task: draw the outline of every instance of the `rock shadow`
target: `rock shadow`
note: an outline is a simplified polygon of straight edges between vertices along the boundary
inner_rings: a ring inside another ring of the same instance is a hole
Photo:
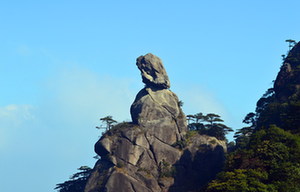
[[[225,160],[225,152],[222,146],[219,145],[213,148],[209,145],[204,144],[199,146],[199,150],[193,154],[190,150],[186,149],[183,154],[179,161],[174,164],[175,169],[176,169],[174,177],[174,184],[169,188],[169,192],[189,192],[198,191],[202,188],[209,182],[215,178],[216,176],[223,168]]]

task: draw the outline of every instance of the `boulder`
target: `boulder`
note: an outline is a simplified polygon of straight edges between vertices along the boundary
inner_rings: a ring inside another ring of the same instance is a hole
[[[141,56],[137,58],[137,60],[136,64],[141,72],[142,78],[144,83],[148,86],[150,86],[163,89],[170,88],[170,84],[169,79],[162,63],[161,59],[154,55],[150,53],[149,53],[144,56]]]

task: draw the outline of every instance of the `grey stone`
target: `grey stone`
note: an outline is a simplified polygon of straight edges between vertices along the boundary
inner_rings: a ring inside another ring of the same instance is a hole
[[[142,146],[135,145],[126,139],[122,138],[120,138],[118,139],[118,143],[116,146],[116,150],[115,148],[114,154],[117,158],[122,159],[125,163],[129,163],[132,165],[136,165],[141,155],[144,151],[144,148],[140,147]]]
[[[137,180],[136,180],[120,170],[121,171],[115,171],[111,176],[107,183],[106,187],[106,191],[109,192],[153,192],[153,191],[142,184]]]
[[[165,89],[170,88],[170,84],[169,79],[162,63],[161,59],[154,55],[150,53],[149,53],[144,56],[141,56],[137,58],[137,60],[136,64],[140,70],[141,72],[142,78],[144,83],[148,86]]]
[[[158,166],[163,161],[171,165],[175,163],[180,158],[181,154],[181,152],[177,149],[165,143],[154,137],[153,136],[151,143],[151,150],[153,150],[153,153]]]
[[[147,87],[143,89],[138,93],[134,102],[132,105],[130,110],[133,123],[137,124],[146,129],[148,134],[153,135],[165,142],[169,144],[173,144],[179,140],[181,140],[187,129],[187,125],[185,116],[181,109],[179,105],[179,101],[177,97],[174,93],[169,90],[165,89],[161,90]]]
[[[226,145],[225,141],[220,141],[215,138],[204,135],[195,134],[184,139],[186,143],[184,148],[178,148],[174,145],[169,144],[142,128],[136,128],[128,127],[118,132],[117,130],[113,135],[105,134],[96,145],[111,146],[106,148],[108,154],[102,155],[100,160],[96,163],[93,174],[90,178],[86,187],[85,192],[103,191],[126,191],[130,192],[135,190],[159,192],[167,191],[174,192],[181,192],[198,189],[214,177],[222,168],[224,161],[224,154],[226,151]],[[162,163],[167,163],[169,171],[175,169],[175,175],[161,177],[161,167]],[[131,132],[132,137],[132,141],[123,136],[122,132]],[[142,134],[141,130],[145,130]]]
[[[132,119],[132,123],[123,123],[115,126],[101,137],[99,141],[95,144],[95,152],[102,157],[96,164],[85,188],[85,192],[168,192],[175,192],[196,191],[208,181],[213,178],[223,165],[226,148],[226,143],[213,137],[196,134],[188,137],[186,136],[187,126],[186,118],[179,105],[179,101],[176,95],[168,89],[170,85],[168,77],[160,59],[152,54],[148,54],[137,59],[137,66],[141,70],[143,81],[146,85],[137,95],[130,109]],[[178,143],[186,143],[181,148],[177,148]]]

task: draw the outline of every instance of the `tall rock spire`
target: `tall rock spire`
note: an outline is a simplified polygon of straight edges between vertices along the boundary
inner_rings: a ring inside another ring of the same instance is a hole
[[[96,164],[85,188],[85,192],[167,192],[165,191],[181,192],[195,190],[206,183],[215,176],[218,171],[222,168],[226,146],[224,141],[219,141],[213,137],[203,136],[196,134],[186,139],[187,124],[186,118],[179,105],[179,101],[176,95],[168,89],[170,84],[167,74],[160,59],[152,54],[148,54],[137,58],[137,65],[141,72],[143,82],[147,85],[137,95],[130,109],[132,122],[118,124],[105,133],[95,145],[95,151],[101,158]]]
[[[160,58],[150,53],[149,53],[144,56],[141,56],[137,58],[137,60],[136,64],[141,72],[142,77],[143,81],[146,85],[146,86],[164,89],[170,88],[170,84],[168,76],[165,70],[161,60]]]
[[[179,105],[179,101],[176,95],[171,91],[167,89],[170,85],[169,79],[162,62],[160,58],[150,53],[143,56],[138,57],[136,65],[140,69],[143,81],[147,85],[137,95],[135,100],[130,109],[132,120],[133,123],[147,129],[150,134],[169,144],[172,144],[182,139],[182,135],[184,135],[187,129],[186,118]]]

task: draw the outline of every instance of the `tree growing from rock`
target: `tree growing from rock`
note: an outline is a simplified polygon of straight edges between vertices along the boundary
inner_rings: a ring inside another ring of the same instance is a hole
[[[57,184],[55,188],[59,192],[83,192],[88,178],[90,175],[92,171],[92,170],[90,167],[86,166],[80,166],[82,167],[78,168],[79,172],[74,174],[70,177],[70,180],[66,181],[63,183]]]
[[[194,115],[188,115],[189,123],[188,128],[189,126],[189,130],[193,130],[197,131],[201,134],[205,134],[207,135],[216,137],[217,139],[224,140],[226,139],[225,136],[227,133],[233,131],[231,128],[222,123],[223,122],[224,122],[219,115],[213,113],[209,113],[205,115],[202,113],[198,113]]]
[[[236,131],[234,136],[236,144],[235,148],[242,148],[246,147],[254,130],[256,126],[257,116],[258,115],[252,112],[247,114],[243,121],[243,123],[248,124],[249,126],[241,128]]]
[[[100,118],[100,122],[101,120],[104,125],[98,126],[95,128],[100,129],[105,129],[107,131],[111,129],[116,122],[117,124],[117,121],[112,118],[114,117],[110,116],[105,116],[107,117]]]
[[[288,39],[284,41],[287,42],[289,45],[289,52],[291,49],[292,48],[295,46],[297,42],[296,41],[291,39]]]
[[[224,171],[220,173],[218,177],[209,184],[206,192],[217,192],[230,191],[235,192],[243,191],[280,192],[284,191],[289,192],[293,192],[300,191],[300,95],[299,88],[300,82],[300,70],[300,43],[298,43],[288,52],[288,56],[284,60],[284,64],[281,68],[276,78],[273,88],[269,89],[259,100],[256,107],[256,113],[251,113],[246,116],[244,123],[249,123],[250,126],[239,130],[236,135],[237,148],[227,155],[227,162]],[[287,40],[291,47],[296,42],[293,40]]]

